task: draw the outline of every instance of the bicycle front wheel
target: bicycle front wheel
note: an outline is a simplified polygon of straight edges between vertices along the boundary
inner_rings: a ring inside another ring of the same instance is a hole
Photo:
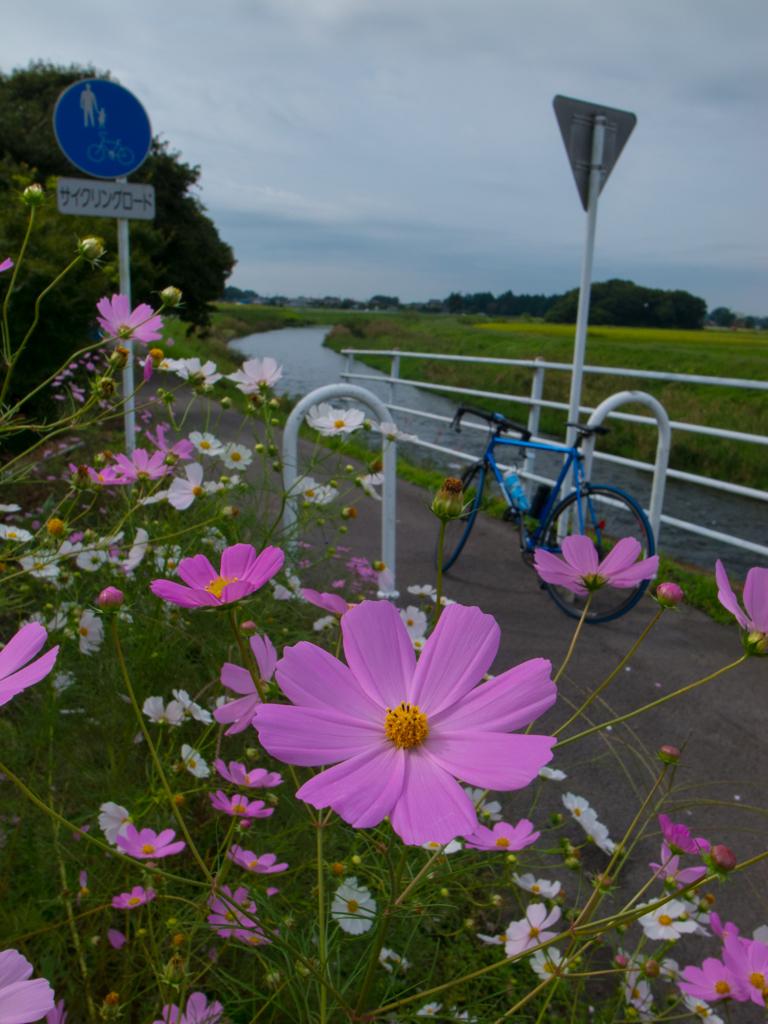
[[[485,466],[481,461],[468,467],[462,475],[465,501],[471,503],[461,518],[448,521],[446,525],[443,550],[443,571],[449,569],[458,558],[468,538],[481,504],[486,472]],[[437,569],[439,562],[439,533],[435,548],[434,563]]]
[[[643,511],[633,498],[616,488],[587,485],[581,497],[573,493],[565,498],[552,512],[542,532],[541,547],[556,553],[560,552],[563,537],[581,533],[577,502],[581,501],[585,535],[593,541],[601,562],[620,539],[632,537],[639,541],[641,548],[640,559],[652,556],[655,552],[655,543],[650,525]],[[640,599],[649,582],[643,581],[633,588],[606,587],[594,592],[586,618],[587,622],[596,623],[610,621],[629,611]],[[553,600],[567,615],[580,619],[588,595],[578,595],[564,587],[546,583],[546,588]]]

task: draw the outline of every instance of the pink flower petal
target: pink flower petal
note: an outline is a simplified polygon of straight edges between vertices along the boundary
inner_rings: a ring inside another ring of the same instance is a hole
[[[24,626],[13,636],[0,653],[0,678],[6,677],[15,672],[37,654],[47,640],[47,632],[40,623],[34,622]]]
[[[640,542],[636,538],[626,537],[620,539],[599,565],[598,572],[602,575],[609,576],[620,573],[634,564],[637,560],[642,550]]]
[[[203,590],[220,576],[205,555],[199,554],[192,557],[183,559],[179,564],[177,572],[181,579],[191,587]]]
[[[587,594],[587,590],[579,580],[577,572],[561,559],[550,552],[537,548],[535,553],[534,560],[535,567],[538,573],[544,581],[553,585],[564,586],[579,594]]]
[[[303,785],[297,793],[298,797],[318,808],[331,807],[346,821],[356,828],[372,827],[380,823],[391,810],[402,791],[406,758],[405,751],[399,750],[389,743],[385,742],[378,746],[322,772]]]
[[[744,604],[747,612],[752,622],[752,628],[762,632],[768,632],[768,568],[753,567],[748,571],[743,594]]]
[[[284,693],[294,704],[339,712],[359,718],[370,723],[378,723],[383,731],[386,712],[382,706],[375,703],[359,686],[351,671],[340,661],[329,653],[313,644],[303,641],[292,647],[285,648],[277,669],[276,679]]]
[[[348,611],[348,605],[346,601],[338,595],[329,593],[319,593],[318,591],[308,588],[302,588],[302,596],[309,602],[325,610],[335,614],[342,615]]]
[[[250,580],[240,580],[227,585],[222,589],[221,596],[221,602],[224,604],[239,600],[253,593],[258,587]]]
[[[272,756],[293,765],[312,766],[336,763],[363,753],[385,739],[384,724],[373,725],[337,712],[304,707],[266,704],[257,709],[253,722],[262,744]]]
[[[426,842],[447,843],[457,836],[471,833],[478,826],[477,816],[472,802],[460,785],[431,758],[424,748],[410,748],[405,759],[405,777],[401,795],[390,814],[391,824],[406,845],[420,845]]]
[[[589,537],[582,535],[573,535],[564,538],[561,544],[563,555],[568,564],[572,566],[580,576],[590,575],[598,571],[599,559],[594,543]]]
[[[460,729],[467,730],[481,729],[496,732],[507,732],[521,728],[533,721],[551,707],[557,697],[557,689],[550,678],[551,663],[544,659],[533,659],[515,667],[474,689],[458,706],[450,707],[437,715],[430,715],[429,720],[430,727],[452,730]]]
[[[270,680],[274,673],[277,662],[277,653],[272,643],[267,635],[261,636],[256,634],[250,638],[250,646],[258,664],[261,677],[266,680]]]
[[[630,567],[619,572],[612,572],[609,578],[612,586],[619,588],[633,587],[642,581],[651,579],[658,570],[659,556],[652,556],[648,558],[635,563]]]
[[[221,603],[211,594],[201,589],[192,589],[168,580],[159,579],[151,582],[150,587],[152,593],[181,607],[195,607],[216,606]]]
[[[56,661],[59,649],[57,645],[33,663],[0,681],[0,706],[29,686],[40,681],[51,671]]]
[[[410,701],[420,707],[423,712],[432,715],[448,708],[467,694],[489,670],[498,650],[500,629],[493,617],[482,612],[479,608],[450,605],[443,610],[439,623],[425,645],[418,662],[409,695]]]
[[[722,562],[718,559],[716,563],[716,579],[719,588],[718,597],[721,604],[735,616],[740,626],[745,629],[749,626],[747,617],[742,610],[736,597],[732,589]]]
[[[33,972],[33,966],[16,949],[8,949],[0,953],[0,989],[4,989],[11,984],[29,979]]]
[[[484,788],[504,791],[523,788],[536,778],[538,771],[552,759],[551,747],[556,743],[556,738],[534,735],[510,735],[492,732],[459,732],[447,733],[436,731],[430,734],[425,745],[430,755],[444,770],[470,784]]]
[[[237,734],[245,730],[251,723],[254,715],[262,700],[255,691],[253,694],[228,703],[214,710],[213,715],[214,719],[221,724],[233,723],[226,732],[227,736]]]
[[[2,1001],[2,1018],[3,1024],[27,1024],[27,1022],[38,1021],[55,1007],[55,995],[46,979],[33,979],[28,981],[17,982],[1,990],[0,997]]]
[[[108,940],[113,947],[113,948],[120,950],[126,941],[126,936],[121,932],[115,929],[109,929],[107,933]]]
[[[257,693],[255,684],[248,670],[228,662],[222,666],[220,679],[223,685],[238,693],[246,695],[251,695]]]
[[[382,707],[393,707],[409,698],[416,661],[413,644],[398,612],[389,601],[366,601],[346,613],[341,620],[347,662],[358,684],[373,701]]]

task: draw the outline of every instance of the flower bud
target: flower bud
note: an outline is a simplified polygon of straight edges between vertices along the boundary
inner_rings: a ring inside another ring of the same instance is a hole
[[[184,958],[177,953],[171,959],[165,966],[164,979],[168,984],[174,984],[182,981],[186,975],[186,964]]]
[[[122,592],[113,586],[109,586],[100,593],[97,599],[97,604],[104,610],[113,610],[122,606],[124,602],[124,596]]]
[[[280,402],[278,398],[272,397],[274,398],[270,399],[268,404],[271,408],[275,408],[279,407]]]
[[[182,293],[177,287],[169,286],[160,291],[160,297],[164,306],[171,307],[176,307],[180,305],[182,297]]]
[[[221,508],[221,514],[223,518],[228,519],[232,519],[236,518],[239,514],[239,510],[232,506],[228,505]]]
[[[112,397],[115,393],[115,384],[109,377],[101,377],[96,380],[94,387],[94,389],[100,398],[107,398]]]
[[[677,764],[681,756],[680,750],[670,745],[663,745],[658,752],[658,758],[667,764]]]
[[[357,518],[357,512],[355,506],[350,506],[341,508],[341,517],[345,520]]]
[[[386,564],[382,561],[377,560],[372,562],[372,567],[375,571],[379,572],[383,572],[386,568]]]
[[[439,890],[439,895],[444,898],[447,898],[449,895],[449,891],[447,888],[443,887]]]
[[[173,802],[178,806],[184,805],[185,800],[185,796],[181,793],[176,793],[173,798]]]
[[[711,848],[710,854],[713,865],[723,871],[728,872],[732,871],[735,867],[737,863],[737,858],[731,849],[723,845],[718,845]]]
[[[353,864],[357,866],[359,866],[362,862],[362,858],[358,855],[353,855],[351,859]]]
[[[128,364],[128,358],[131,353],[121,345],[118,345],[117,347],[109,358],[109,362],[110,366],[114,366],[116,370],[123,370]]]
[[[259,759],[260,755],[260,751],[256,748],[252,747],[248,747],[246,750],[246,755],[249,759],[254,760]]]
[[[185,941],[185,936],[180,933],[173,936],[172,940],[173,946],[180,947]]]
[[[499,908],[503,905],[503,897],[497,894],[493,894],[490,898],[490,902],[494,907]]]
[[[339,528],[339,533],[344,534],[347,532],[347,527],[343,525],[342,524]]]
[[[337,876],[344,874],[345,870],[345,865],[340,862],[333,862],[331,869],[333,874]]]
[[[629,962],[627,957],[623,955],[619,954],[614,957],[614,962],[616,966],[623,969],[627,967]]]
[[[164,358],[164,353],[162,349],[158,348],[153,348],[149,350],[148,355],[151,357],[152,361],[153,368],[157,369]]]
[[[36,207],[41,205],[45,199],[45,194],[40,184],[35,183],[25,188],[20,200],[30,207]]]
[[[367,418],[362,422],[363,429],[369,432],[373,430],[373,423],[371,419]]]
[[[89,237],[79,241],[77,249],[78,253],[86,259],[90,261],[96,261],[106,252],[101,239],[94,237]]]
[[[262,443],[258,443],[254,445],[254,451],[260,454],[263,453],[264,449],[264,445]]]
[[[163,461],[165,465],[174,466],[179,460],[179,456],[172,452],[168,450]]]
[[[91,483],[87,467],[83,465],[78,467],[73,475],[71,482],[73,487],[77,489],[85,489],[89,487]]]
[[[507,862],[513,865],[517,863],[517,856],[513,853],[511,853],[507,855]]]
[[[282,468],[283,468],[282,463],[278,460],[273,462],[272,467],[275,472],[281,472]]]
[[[65,525],[63,521],[56,517],[52,517],[46,525],[46,529],[49,535],[56,537],[63,535],[65,529]]]
[[[452,519],[460,518],[464,507],[463,483],[455,477],[449,477],[445,479],[443,486],[436,493],[431,506],[432,511],[442,520],[446,522]]]
[[[748,655],[762,657],[768,655],[768,634],[760,631],[753,631],[743,636],[743,645],[745,650]]]
[[[257,632],[257,627],[255,623],[251,620],[244,621],[240,625],[240,630],[242,634],[249,637],[255,635]]]
[[[658,603],[664,608],[672,608],[678,606],[683,599],[684,595],[682,590],[677,584],[668,581],[660,584],[657,588],[655,596]]]
[[[277,989],[280,984],[281,978],[281,973],[278,971],[267,973],[264,977],[264,982],[267,987],[273,989]]]
[[[220,399],[220,404],[223,409],[230,409],[232,406],[232,399],[226,396],[225,396]]]
[[[660,972],[660,965],[656,960],[650,959],[645,962],[644,968],[645,974],[649,977],[654,978],[659,976]]]
[[[383,462],[379,459],[377,459],[368,464],[368,469],[371,474],[380,473],[383,469]]]
[[[580,863],[578,858],[574,857],[569,857],[565,859],[565,864],[569,869],[574,870],[578,868]]]
[[[354,466],[350,464],[346,464],[344,468],[346,473],[350,473],[354,472],[355,467]]]

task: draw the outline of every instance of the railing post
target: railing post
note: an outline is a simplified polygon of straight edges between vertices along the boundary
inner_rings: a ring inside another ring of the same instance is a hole
[[[354,361],[354,356],[352,352],[348,351],[347,354],[347,360],[346,373],[348,374],[352,373]]]
[[[399,378],[400,366],[400,361],[399,348],[396,347],[393,351],[398,354],[392,355],[390,374],[390,378]],[[396,385],[390,382],[389,390],[388,403],[390,405],[394,404],[395,398],[395,387]]]
[[[538,436],[540,424],[541,405],[539,403],[543,396],[545,372],[544,366],[534,369],[530,396],[532,401],[530,408],[527,427],[533,437]],[[530,473],[534,472],[536,453],[535,449],[528,449],[525,454],[524,471]],[[526,478],[524,484],[527,496],[530,500],[533,490],[533,481]],[[544,362],[544,356],[535,357],[536,362]]]

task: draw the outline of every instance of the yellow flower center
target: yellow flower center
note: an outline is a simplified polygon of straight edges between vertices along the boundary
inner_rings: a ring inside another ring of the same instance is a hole
[[[231,461],[236,462],[241,460],[242,459],[242,455],[238,452],[231,452],[230,457]]]
[[[553,964],[547,961],[544,965],[544,971],[551,974],[555,974],[555,968]]]
[[[658,917],[658,923],[666,927],[671,925],[673,919],[669,915],[663,914]]]
[[[252,944],[256,945],[257,944],[261,944],[262,940],[261,936],[256,935],[252,935],[248,937],[248,941]]]
[[[726,994],[730,992],[730,987],[726,981],[720,981],[715,984],[715,991],[720,995]]]
[[[359,902],[353,899],[347,902],[347,908],[348,912],[354,914],[359,911]]]
[[[334,426],[336,428],[343,428],[345,425],[345,421],[340,419],[335,421]]]
[[[141,900],[137,897],[132,897],[127,901],[130,906],[135,906],[140,904]]]
[[[89,889],[85,887],[80,888],[80,895],[85,896],[89,895]]]
[[[238,578],[226,578],[219,576],[203,589],[220,599],[223,589],[229,584],[238,581]]]
[[[588,590],[594,590],[599,589],[606,585],[607,579],[599,574],[596,573],[584,575],[581,579]]]
[[[139,471],[137,474],[137,479],[142,480],[148,480],[149,476],[148,472],[144,471]]]
[[[204,440],[200,442],[200,447],[204,449],[210,449],[211,447],[210,443]]]
[[[413,626],[414,624],[414,620],[412,619],[408,619],[407,621],[407,625],[409,626]]]
[[[633,987],[632,991],[631,996],[634,1000],[640,998],[640,993],[638,989]]]
[[[7,535],[10,538],[16,539],[18,538],[18,534],[14,533],[16,532],[9,531]]]
[[[246,809],[245,805],[241,804],[233,805],[232,809],[234,813],[245,813]]]
[[[534,893],[538,893],[541,891],[539,886],[535,884],[534,884],[530,890]]]
[[[236,916],[234,912],[230,910],[225,913],[225,917],[227,921],[232,921],[236,920]]]
[[[510,843],[509,838],[502,836],[497,839],[495,845],[501,848],[505,848],[509,847]]]
[[[83,626],[84,627],[80,627],[79,631],[81,635],[85,637],[86,636],[88,635],[89,631],[87,628]]]
[[[577,807],[575,808],[574,808],[573,812],[575,816],[580,817],[581,815],[581,810]]]
[[[310,498],[314,497],[316,492],[311,489],[309,489],[305,491],[305,495]]]
[[[189,769],[190,768],[195,768],[196,766],[196,761],[191,759],[188,762]]]
[[[385,728],[387,736],[397,747],[406,749],[421,744],[428,734],[427,715],[419,711],[419,707],[402,701],[395,709],[387,709],[387,715],[385,721]]]
[[[250,862],[248,866],[249,870],[255,870],[258,865],[258,860],[253,860],[255,861]]]
[[[750,983],[760,990],[762,991],[766,985],[765,976],[761,973],[754,972],[750,974]]]
[[[199,486],[195,486],[192,490],[193,495],[196,497],[200,497],[204,493],[203,488]]]
[[[535,927],[531,927],[529,934],[530,938],[536,938],[539,934],[539,929]]]
[[[146,855],[152,855],[155,851],[155,847],[150,844],[146,844],[142,846],[142,853]]]

